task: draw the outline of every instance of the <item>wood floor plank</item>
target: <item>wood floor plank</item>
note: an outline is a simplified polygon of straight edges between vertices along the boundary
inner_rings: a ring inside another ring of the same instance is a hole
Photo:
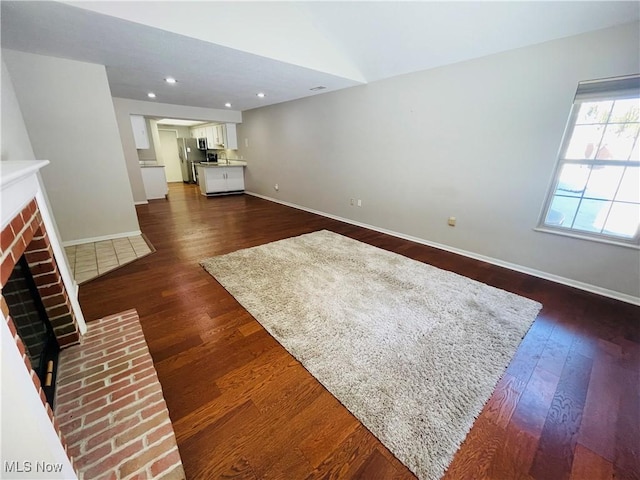
[[[529,474],[536,452],[539,438],[515,427],[511,423],[506,429],[500,445],[493,457],[488,469],[488,478],[495,479],[530,480],[533,478]]]
[[[188,465],[184,465],[187,477],[200,479],[215,478],[222,478],[223,473],[235,469],[240,459],[245,458],[242,446],[244,441],[248,438],[253,438],[251,434],[251,425],[261,420],[261,414],[252,402],[248,401],[235,407],[230,407],[226,413],[214,423],[182,442],[179,446],[180,453],[190,459]]]
[[[591,388],[587,392],[583,418],[578,440],[586,448],[611,462],[615,460],[616,432],[621,392],[621,386],[618,382],[619,374],[614,360],[608,354],[602,354],[600,361],[594,363],[590,377]]]
[[[376,447],[376,439],[360,424],[354,432],[341,443],[340,446],[306,477],[306,480],[313,480],[320,479],[327,480],[349,478],[356,478],[362,467],[366,462]],[[410,473],[406,473],[405,478],[412,478]]]
[[[390,464],[382,453],[376,448],[369,456],[362,466],[355,473],[354,478],[366,480],[382,480],[397,477],[397,472],[394,467]]]
[[[576,446],[573,464],[570,476],[570,480],[612,480],[614,477],[613,466],[611,462],[578,443]]]
[[[336,404],[332,410],[331,415],[327,415],[314,425],[313,429],[307,433],[306,437],[299,443],[298,447],[308,460],[311,465],[316,468],[358,428],[360,423],[350,412]]]
[[[454,460],[446,471],[443,480],[449,480],[469,478],[478,479],[485,479],[489,478],[489,471],[495,455],[504,440],[504,430],[493,423],[487,417],[481,416],[476,420],[474,427],[469,433],[462,445],[460,450],[455,455]]]
[[[89,321],[133,308],[137,309],[168,405],[188,479],[358,478],[407,479],[415,477],[254,320],[199,264],[202,259],[318,230],[326,229],[542,302],[543,310],[527,333],[501,381],[454,458],[446,474],[447,479],[477,478],[535,480],[608,478],[637,479],[640,468],[640,377],[640,308],[465,257],[245,195],[211,198],[201,196],[196,185],[170,184],[169,200],[158,200],[136,207],[142,231],[156,248],[155,253],[80,286],[79,298],[85,317]],[[577,372],[573,386],[563,378],[567,363],[581,358],[584,366],[591,362],[588,376]],[[574,406],[578,391],[585,391],[578,445],[573,432],[577,423]]]
[[[297,448],[287,448],[265,459],[264,452],[254,449],[247,454],[254,469],[257,473],[257,478],[262,479],[271,479],[286,480],[294,478],[304,478],[311,468],[305,457],[301,454]],[[254,458],[261,452],[260,458]]]
[[[301,379],[299,367],[287,368],[290,363],[285,357],[286,363],[276,361],[272,363],[265,363],[265,369],[259,372],[265,375],[259,375],[259,379],[254,383],[249,384],[241,382],[236,383],[230,388],[221,388],[221,395],[201,406],[193,409],[182,417],[174,416],[172,411],[170,411],[179,443],[196,435],[202,430],[217,422],[220,417],[224,416],[227,411],[237,405],[252,401],[252,395],[256,395],[259,391],[264,389],[268,392],[280,390],[286,386],[288,382],[294,383],[302,380],[310,381],[310,379]],[[269,359],[264,357],[263,361]]]
[[[481,414],[503,430],[507,428],[521,396],[526,384],[512,375],[505,373],[497,385],[492,396],[487,403]]]
[[[537,364],[537,367],[542,368],[556,375],[560,376],[565,366],[565,362],[571,348],[571,342],[564,342],[557,339],[552,335],[547,341]]]
[[[543,429],[540,435],[538,449],[530,473],[535,478],[545,478],[552,470],[558,479],[568,478],[570,474],[574,453],[583,416],[583,412],[590,374],[592,369],[592,360],[572,351],[567,358],[555,391]]]
[[[261,438],[271,440],[263,443],[259,449],[252,449],[251,457],[254,468],[262,478],[269,476],[273,459],[281,458],[291,452],[295,452],[295,463],[305,465],[308,471],[311,464],[299,448],[300,442],[307,437],[316,426],[321,418],[331,413],[335,408],[340,406],[333,397],[324,391],[318,384],[308,390],[306,398],[300,397],[295,400],[304,405],[293,419],[283,416],[276,418],[267,414],[272,419],[263,425],[257,425],[255,431]],[[287,428],[291,422],[295,422],[296,428]]]
[[[536,367],[533,372],[527,385],[520,397],[518,404],[511,417],[511,423],[536,438],[539,438],[544,426],[560,377],[542,368]]]
[[[615,442],[614,471],[615,478],[627,478],[635,480],[640,480],[640,431],[640,368],[635,367],[632,371],[626,368],[619,370],[622,374],[615,377],[620,391],[620,398],[617,408],[617,416]],[[599,432],[591,435],[584,435],[592,443],[600,442],[599,438],[592,438],[599,436]]]

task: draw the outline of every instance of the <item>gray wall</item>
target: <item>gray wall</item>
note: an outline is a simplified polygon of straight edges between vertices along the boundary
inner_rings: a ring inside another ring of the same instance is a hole
[[[3,59],[2,62],[1,95],[0,101],[1,107],[1,115],[0,119],[1,129],[0,136],[2,150],[0,160],[8,161],[36,160],[26,127],[11,78]],[[42,193],[50,213],[55,217],[50,199],[48,197],[40,171],[38,175],[42,189]],[[60,240],[62,238],[57,224],[57,220],[54,218],[54,228],[56,237]],[[52,168],[49,164],[45,169]]]
[[[533,231],[553,174],[560,142],[578,81],[639,72],[640,68],[638,24],[632,24],[547,43],[264,108],[243,112],[243,123],[238,128],[239,153],[250,163],[246,173],[247,191],[394,232],[516,268],[607,293],[618,293],[638,299],[640,288],[640,256],[638,250]],[[447,226],[447,217],[456,216],[459,224],[454,228]],[[362,208],[349,206],[350,198],[362,199]]]
[[[1,159],[4,160],[35,160],[35,156],[33,151],[12,82],[5,64],[2,59],[1,82]]]
[[[2,454],[3,460],[13,460],[36,459],[64,463],[64,472],[57,475],[52,474],[50,478],[76,478],[60,443],[57,434],[42,407],[42,403],[36,391],[11,334],[2,314],[0,338],[2,345],[0,349],[0,363],[3,388],[0,416],[1,428],[3,432],[11,432],[12,440],[3,444]],[[4,61],[2,61],[1,72],[1,161],[36,160],[34,155],[12,82]]]
[[[104,66],[7,50],[2,50],[3,58],[10,75],[36,158],[50,160],[51,164],[42,170],[42,176],[63,242],[76,243],[99,238],[108,238],[139,233],[139,227],[135,210]]]

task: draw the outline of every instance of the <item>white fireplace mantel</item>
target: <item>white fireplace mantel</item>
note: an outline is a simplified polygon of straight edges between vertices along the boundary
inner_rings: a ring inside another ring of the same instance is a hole
[[[4,161],[0,162],[0,200],[1,222],[0,230],[5,228],[11,221],[37,194],[40,188],[37,176],[37,172],[43,167],[51,163],[47,160],[37,160],[35,161]]]

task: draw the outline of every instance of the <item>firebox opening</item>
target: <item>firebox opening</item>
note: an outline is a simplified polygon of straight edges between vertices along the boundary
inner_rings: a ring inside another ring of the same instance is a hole
[[[33,369],[39,377],[44,392],[48,402],[53,409],[59,346],[24,254],[16,264],[2,292],[7,304],[17,331],[24,345]]]

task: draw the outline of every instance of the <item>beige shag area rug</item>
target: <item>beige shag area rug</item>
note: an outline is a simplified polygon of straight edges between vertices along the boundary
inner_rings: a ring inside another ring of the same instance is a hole
[[[204,260],[200,263],[317,379],[408,467],[421,479],[437,479],[441,477],[493,390],[541,307],[539,303],[467,278],[328,231],[319,231]]]

